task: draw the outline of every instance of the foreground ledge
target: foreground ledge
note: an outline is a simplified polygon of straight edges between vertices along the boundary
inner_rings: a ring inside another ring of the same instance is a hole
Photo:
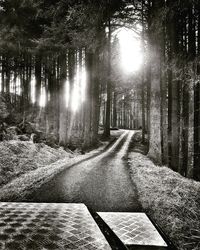
[[[110,250],[110,247],[103,235],[84,204],[73,204],[39,203],[0,203],[0,249],[4,249],[8,250],[13,249],[39,249],[43,250],[48,249],[95,249]]]

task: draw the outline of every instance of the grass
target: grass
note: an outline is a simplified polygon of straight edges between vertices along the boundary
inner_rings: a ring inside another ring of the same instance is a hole
[[[45,183],[49,181],[57,174],[76,163],[94,156],[104,151],[109,144],[113,140],[110,137],[110,140],[100,143],[98,148],[95,149],[82,155],[78,152],[67,152],[61,148],[57,149],[52,148],[42,143],[35,144],[31,142],[11,141],[5,141],[0,143],[0,153],[1,151],[0,160],[0,201],[24,201],[28,197],[30,193],[39,188]],[[122,132],[113,132],[112,137],[119,137]]]
[[[0,143],[0,186],[4,185],[16,178],[26,173],[51,164],[62,158],[70,157],[70,154],[61,148],[56,150],[42,143],[36,144],[29,142],[25,142],[14,140],[9,141],[4,141]]]
[[[145,211],[151,215],[154,220],[158,223],[166,234],[180,250],[196,250],[200,249],[200,183],[183,177],[179,174],[166,167],[159,167],[155,165],[145,156],[140,153],[132,152],[129,155],[129,163],[132,178],[137,187],[141,203]]]

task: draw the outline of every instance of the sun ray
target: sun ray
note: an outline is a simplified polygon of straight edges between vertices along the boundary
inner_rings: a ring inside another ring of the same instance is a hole
[[[143,56],[141,46],[141,42],[138,36],[137,38],[135,34],[133,31],[123,28],[122,30],[121,28],[117,35],[120,43],[121,64],[121,65],[125,73],[132,73],[139,70],[142,64],[143,60]]]

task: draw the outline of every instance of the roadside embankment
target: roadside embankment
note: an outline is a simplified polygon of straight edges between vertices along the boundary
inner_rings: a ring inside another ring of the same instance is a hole
[[[12,140],[0,142],[0,153],[1,151],[0,160],[0,201],[19,201],[24,200],[27,195],[34,190],[35,190],[48,181],[56,175],[65,169],[79,162],[90,158],[104,151],[113,141],[113,137],[119,137],[124,131],[117,131],[112,133],[111,140],[105,141],[100,143],[99,147],[84,154],[82,154],[78,151],[73,152],[67,151],[62,148],[55,149],[48,146],[43,143],[35,143],[28,141],[25,142]]]
[[[179,174],[166,167],[161,167],[157,166],[146,156],[137,152],[129,152],[129,164],[131,177],[137,188],[140,201],[145,211],[160,225],[163,230],[180,250],[196,250],[200,249],[200,233],[199,229],[200,227],[200,183],[183,177]]]

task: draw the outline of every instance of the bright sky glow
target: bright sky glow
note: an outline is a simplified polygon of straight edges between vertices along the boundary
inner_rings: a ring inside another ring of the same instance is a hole
[[[141,66],[143,62],[143,57],[141,47],[141,42],[139,38],[137,38],[134,32],[130,30],[124,28],[119,31],[117,36],[118,36],[120,44],[121,64],[123,68],[123,70],[127,73],[132,73],[140,69]]]
[[[70,83],[68,79],[66,83],[65,97],[66,103],[66,107],[69,108],[75,113],[80,109],[81,105],[85,100],[85,96],[86,80],[86,72],[84,67],[82,70],[82,72],[79,71],[79,66],[74,80],[73,86],[71,97],[70,99]],[[70,100],[70,104],[69,102]]]
[[[36,81],[34,76],[31,80],[31,100],[33,104],[34,104],[36,100],[35,99],[36,85]]]
[[[40,107],[45,107],[46,105],[47,98],[45,88],[45,86],[42,86],[41,89],[40,102],[39,101]]]
[[[70,91],[70,85],[69,80],[67,80],[65,86],[65,95],[66,107],[68,108],[69,107],[69,103]]]
[[[80,63],[79,58],[79,53],[78,51],[77,58],[77,65],[76,72],[73,83],[67,82],[66,96],[67,108],[70,108],[74,114],[78,111],[80,110],[82,104],[85,100],[85,94],[87,82],[86,69],[85,64],[84,51],[82,55],[82,60]],[[72,88],[71,93],[71,99],[70,96],[70,88]],[[70,104],[69,102],[70,99]]]
[[[80,104],[80,100],[81,100],[80,96],[79,85],[78,87],[76,83],[75,85],[72,92],[72,99],[71,108],[73,112],[76,112],[78,109]]]
[[[84,102],[85,100],[85,95],[87,80],[87,76],[85,68],[84,67],[82,71],[81,84],[81,101]]]
[[[18,95],[21,95],[21,84],[20,79],[18,76],[14,81],[14,77],[12,75],[10,85],[10,93]]]

